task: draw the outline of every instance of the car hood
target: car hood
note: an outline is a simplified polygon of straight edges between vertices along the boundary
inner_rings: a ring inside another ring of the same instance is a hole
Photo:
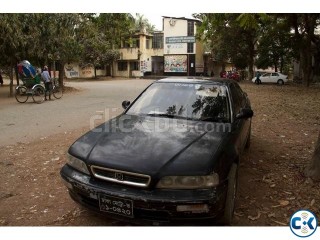
[[[214,131],[214,123],[189,121],[165,118],[122,115],[103,124],[89,132],[76,141],[69,149],[69,153],[74,156],[86,161],[87,165],[93,165],[120,170],[145,174],[153,176],[172,175],[192,175],[196,174],[201,175],[209,174],[213,169],[216,161],[219,157],[220,151],[220,145],[228,135],[222,131]]]

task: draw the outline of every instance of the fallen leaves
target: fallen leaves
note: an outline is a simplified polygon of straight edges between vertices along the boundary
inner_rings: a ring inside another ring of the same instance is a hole
[[[290,202],[286,200],[279,200],[279,202],[281,206],[285,206],[289,205]]]
[[[272,213],[268,214],[268,216],[269,218],[274,217],[276,217],[276,214],[275,213]]]
[[[271,219],[271,221],[272,221],[278,224],[278,225],[287,226],[288,226],[288,223],[284,223],[276,220]]]
[[[312,199],[311,203],[310,204],[311,208],[315,203],[315,199]]]
[[[259,210],[257,216],[250,216],[249,214],[248,219],[250,219],[252,221],[254,221],[260,218],[261,214]]]
[[[279,200],[278,202],[280,203],[277,205],[273,205],[272,208],[284,207],[285,206],[289,205],[290,202],[287,200]]]

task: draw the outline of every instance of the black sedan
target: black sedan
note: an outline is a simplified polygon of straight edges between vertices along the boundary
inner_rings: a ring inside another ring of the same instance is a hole
[[[234,80],[190,79],[168,79],[155,81],[141,93],[132,103],[125,101],[121,104],[125,110],[122,114],[104,123],[82,136],[69,148],[67,164],[61,169],[61,175],[72,199],[85,206],[114,218],[148,224],[163,224],[205,220],[204,223],[209,225],[220,220],[225,224],[230,224],[232,219],[237,186],[237,176],[240,157],[244,149],[250,145],[251,119],[253,115],[248,97]]]

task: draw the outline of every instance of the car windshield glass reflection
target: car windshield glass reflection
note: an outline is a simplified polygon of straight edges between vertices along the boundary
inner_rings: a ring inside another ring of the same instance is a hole
[[[149,87],[131,107],[126,114],[139,115],[159,116],[161,117],[189,119],[206,121],[225,122],[229,122],[229,109],[226,87],[212,84],[200,84],[178,83],[155,83]]]

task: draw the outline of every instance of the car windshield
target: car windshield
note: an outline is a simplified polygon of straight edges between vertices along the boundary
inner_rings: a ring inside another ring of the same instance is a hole
[[[130,108],[127,112],[127,114],[138,115],[142,115],[159,116],[173,118],[179,118],[197,120],[207,121],[228,122],[230,118],[228,100],[226,87],[213,84],[208,84],[172,83],[164,82],[162,83],[155,83],[150,86],[137,100]]]

